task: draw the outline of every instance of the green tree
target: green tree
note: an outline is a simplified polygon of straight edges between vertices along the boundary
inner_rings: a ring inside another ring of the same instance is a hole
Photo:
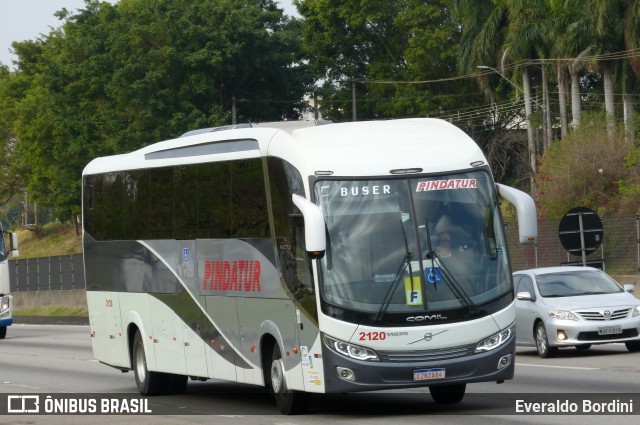
[[[558,218],[571,208],[578,206],[584,206],[598,211],[601,215],[619,212],[636,212],[640,202],[637,196],[627,196],[634,195],[631,183],[636,182],[634,187],[638,187],[636,171],[631,167],[624,167],[626,161],[629,165],[634,160],[627,155],[628,148],[621,131],[614,137],[609,137],[605,115],[592,113],[585,116],[580,126],[563,139],[553,144],[542,159],[537,179],[539,204],[542,217]],[[619,189],[621,182],[627,182],[628,194]]]
[[[468,102],[450,95],[467,93],[473,89],[468,81],[446,81],[436,84],[426,84],[417,82],[449,78],[456,74],[456,47],[460,34],[455,22],[450,18],[449,1],[402,0],[391,2],[384,0],[367,0],[351,3],[335,0],[300,0],[295,3],[304,19],[303,35],[305,48],[312,68],[323,84],[321,89],[324,116],[337,121],[351,120],[353,115],[354,87],[358,119],[368,119],[432,115],[451,108],[464,107]]]
[[[301,52],[299,21],[286,17],[273,0],[206,0],[195,2],[184,0],[121,0],[116,6],[94,0],[86,0],[85,8],[73,15],[63,10],[58,15],[64,22],[61,29],[52,32],[41,41],[13,43],[19,59],[16,73],[30,81],[16,104],[17,117],[13,126],[16,137],[16,166],[39,205],[54,207],[62,219],[78,215],[80,202],[80,175],[84,166],[94,157],[137,149],[152,142],[176,136],[190,129],[230,123],[232,101],[236,98],[238,121],[267,121],[298,117],[302,99],[311,82]]]
[[[22,181],[19,175],[15,173],[13,165],[14,152],[16,141],[13,125],[16,115],[16,101],[19,97],[20,86],[20,82],[18,77],[10,73],[8,68],[4,65],[0,65],[0,168],[1,172],[0,179],[0,207],[6,205],[22,186]]]
[[[593,10],[590,16],[594,26],[594,33],[596,37],[596,48],[598,52],[606,55],[623,51],[632,51],[640,46],[640,0],[613,0],[605,2],[591,0],[589,9]],[[633,112],[633,100],[631,95],[637,82],[640,68],[638,58],[631,54],[631,58],[617,59],[606,59],[601,61],[605,96],[605,108],[609,122],[610,134],[614,129],[616,121],[616,116],[614,95],[616,82],[623,94],[623,113],[629,143],[633,138],[631,119]]]

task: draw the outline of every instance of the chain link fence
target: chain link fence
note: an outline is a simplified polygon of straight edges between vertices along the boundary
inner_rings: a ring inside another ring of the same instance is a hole
[[[9,264],[10,272],[10,280],[11,292],[20,292],[85,289],[83,254],[73,254],[71,255],[57,256],[10,260]]]
[[[602,218],[604,233],[603,242],[597,250],[586,257],[588,265],[598,266],[603,263],[603,268],[609,275],[636,275],[640,270],[640,221],[638,216],[630,215],[626,216],[611,216]],[[547,220],[538,222],[538,243],[534,246],[523,246],[518,243],[517,223],[513,222],[506,224],[513,271],[530,268],[565,265],[573,263],[582,266],[582,257],[568,254],[560,242],[559,235],[559,228],[560,220]]]

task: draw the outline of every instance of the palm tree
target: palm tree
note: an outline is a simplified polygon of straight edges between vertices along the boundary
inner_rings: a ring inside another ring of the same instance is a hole
[[[626,51],[631,52],[640,47],[640,0],[612,0],[606,1],[590,0],[589,8],[592,12],[592,17],[596,35],[598,52],[604,55],[614,52]],[[633,104],[629,92],[633,82],[640,74],[640,59],[633,56],[626,60],[622,59],[608,60],[603,60],[603,79],[605,94],[605,109],[607,113],[607,118],[609,133],[611,135],[615,126],[615,103],[613,99],[614,83],[617,79],[623,94],[624,121],[627,131],[627,137],[632,140],[632,130],[630,120],[633,109]]]
[[[559,111],[561,127],[561,136],[565,137],[568,131],[567,107],[566,103],[568,90],[567,85],[571,85],[571,98],[572,124],[574,128],[579,125],[581,114],[580,79],[580,75],[585,66],[584,57],[590,53],[592,40],[592,28],[583,3],[579,1],[555,0],[548,0],[551,13],[548,28],[550,38],[554,41],[551,46],[551,56],[557,59],[556,65],[559,99]],[[574,58],[574,61],[566,61],[565,58]]]
[[[458,63],[461,72],[473,72],[477,66],[485,66],[493,70],[511,83],[519,90],[518,86],[506,77],[504,67],[495,64],[504,63],[503,59],[508,57],[508,48],[505,48],[505,35],[510,33],[510,12],[511,2],[504,0],[452,0],[452,7],[453,13],[461,23],[462,31]],[[537,169],[535,136],[531,118],[533,113],[531,105],[531,91],[530,80],[526,66],[522,70],[522,81],[527,127],[528,151],[530,166],[530,172],[531,192],[535,193],[534,178]],[[495,94],[488,84],[488,79],[481,79],[480,84],[493,102],[495,98]],[[501,73],[493,66],[501,68]]]
[[[452,0],[451,4],[453,16],[461,23],[462,33],[459,45],[458,68],[461,73],[474,73],[478,65],[495,65],[498,60],[504,40],[504,34],[507,23],[507,7],[491,0]],[[480,85],[492,102],[495,102],[495,94],[488,84],[488,79],[479,79]]]
[[[547,0],[535,0],[527,2],[511,2],[507,1],[509,21],[508,30],[505,42],[504,56],[520,62],[519,67],[522,73],[522,80],[525,96],[525,107],[530,109],[526,111],[529,124],[531,112],[530,73],[531,66],[529,61],[533,60],[541,63],[541,78],[543,82],[543,103],[549,104],[549,96],[546,66],[544,59],[550,58],[550,43],[548,39],[548,21],[551,11]],[[550,108],[541,106],[543,114],[543,124],[544,148],[549,147],[552,141],[551,118]],[[535,193],[533,178],[537,171],[537,151],[534,140],[529,146],[530,162],[532,174],[532,193]]]

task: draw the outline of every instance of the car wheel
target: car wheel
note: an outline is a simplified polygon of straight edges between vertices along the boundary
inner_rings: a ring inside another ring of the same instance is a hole
[[[582,344],[580,345],[576,345],[575,348],[580,351],[582,351],[587,350],[591,348],[591,344]]]
[[[549,344],[546,329],[543,323],[539,322],[536,326],[535,331],[535,336],[536,346],[539,357],[543,358],[547,358],[554,357],[557,352],[557,347],[551,347]]]
[[[625,342],[625,344],[626,347],[629,352],[636,352],[640,351],[640,341],[629,341]]]

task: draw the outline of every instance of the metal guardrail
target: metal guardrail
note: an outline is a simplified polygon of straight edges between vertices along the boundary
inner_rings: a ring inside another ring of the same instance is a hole
[[[11,292],[18,292],[64,290],[85,289],[83,254],[72,254],[70,255],[43,257],[24,259],[9,260],[10,278],[10,284]]]

